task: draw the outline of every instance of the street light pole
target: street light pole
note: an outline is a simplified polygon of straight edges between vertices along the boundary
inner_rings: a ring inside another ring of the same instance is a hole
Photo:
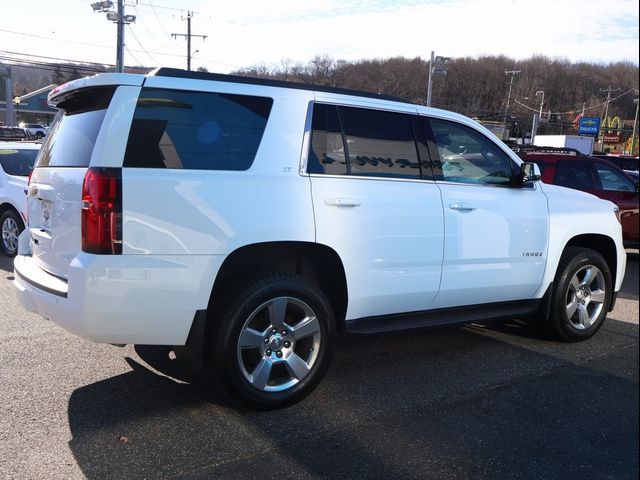
[[[447,65],[450,61],[450,57],[436,56],[432,50],[429,66],[428,84],[427,93],[426,106],[430,107],[432,102],[432,92],[433,74],[438,73],[447,74]]]
[[[429,64],[428,85],[427,93],[426,106],[430,107],[431,105],[432,91],[432,79],[433,71],[434,55],[434,51],[431,51],[430,63]]]
[[[110,21],[117,24],[117,35],[116,58],[116,71],[120,74],[124,68],[124,25],[135,22],[136,18],[134,15],[125,15],[124,10],[124,0],[117,0],[117,11],[115,12],[110,10],[113,6],[113,2],[110,0],[103,0],[91,4],[91,6],[95,12],[102,13],[106,13],[106,18]]]

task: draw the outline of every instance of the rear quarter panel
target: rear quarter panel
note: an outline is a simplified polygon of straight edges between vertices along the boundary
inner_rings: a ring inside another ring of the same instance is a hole
[[[311,92],[260,86],[164,77],[149,77],[144,87],[183,89],[197,91],[265,96],[273,98],[274,102],[261,143],[252,166],[246,171],[229,171],[173,169],[123,168],[123,254],[184,255],[225,255],[243,246],[259,242],[278,241],[316,241],[309,178],[298,173],[308,104],[314,98]]]

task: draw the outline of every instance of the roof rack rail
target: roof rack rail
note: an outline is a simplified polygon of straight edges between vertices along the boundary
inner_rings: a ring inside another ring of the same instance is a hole
[[[521,152],[524,153],[537,153],[566,154],[580,156],[586,156],[585,154],[574,148],[566,147],[537,146],[531,145],[523,146],[519,145],[511,148],[517,153]]]
[[[165,67],[161,67],[150,72],[147,76],[157,76],[215,81],[257,85],[304,90],[317,91],[379,99],[414,105],[416,104],[406,99],[385,94],[362,91],[333,87],[280,80],[269,79],[245,76],[192,71]]]

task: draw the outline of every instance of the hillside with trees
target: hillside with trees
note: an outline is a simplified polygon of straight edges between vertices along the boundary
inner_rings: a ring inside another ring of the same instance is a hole
[[[520,70],[519,74],[515,76],[508,113],[511,124],[518,121],[525,126],[539,108],[540,98],[535,95],[536,91],[544,91],[544,113],[552,112],[551,121],[560,124],[571,124],[584,107],[587,116],[603,116],[606,93],[600,90],[610,87],[620,90],[610,94],[609,117],[618,116],[622,119],[634,119],[639,73],[638,65],[627,62],[605,64],[577,62],[540,56],[518,61],[504,56],[474,57],[452,58],[447,66],[447,74],[434,74],[432,106],[454,111],[484,120],[502,120],[504,116],[510,79],[504,70]],[[402,57],[363,60],[351,62],[319,55],[304,64],[285,59],[273,66],[260,65],[233,72],[237,74],[348,88],[397,96],[422,105],[426,99],[428,61],[419,57],[411,59]],[[48,64],[36,66],[14,66],[14,95],[20,95],[52,83],[60,84],[72,79],[111,69],[97,64]],[[0,82],[0,98],[4,98],[4,82]],[[149,67],[131,70],[142,73],[147,72]]]
[[[608,115],[632,120],[636,111],[633,101],[637,94],[639,69],[637,65],[625,62],[602,64],[581,62],[574,63],[564,59],[556,59],[540,56],[518,61],[504,56],[475,57],[452,58],[447,66],[447,74],[434,74],[433,85],[432,106],[454,111],[479,119],[501,120],[504,116],[510,79],[504,70],[520,70],[520,74],[515,76],[508,115],[528,119],[539,109],[540,97],[535,96],[536,91],[545,91],[544,113],[554,112],[553,120],[560,122],[572,122],[585,106],[585,115],[603,116],[606,93],[600,90],[610,87],[621,91],[612,93]],[[286,60],[275,66],[260,65],[235,72],[236,74],[264,77],[362,90],[398,96],[420,104],[424,104],[427,87],[428,61],[420,58],[409,59],[401,57],[350,62],[333,59],[327,56],[317,56],[304,65]]]

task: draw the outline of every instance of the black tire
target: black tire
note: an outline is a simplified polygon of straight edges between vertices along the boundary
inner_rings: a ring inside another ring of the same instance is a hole
[[[572,247],[567,247],[562,255],[555,278],[550,320],[548,324],[551,333],[558,338],[567,342],[574,342],[581,341],[591,338],[603,325],[611,303],[613,289],[611,271],[605,259],[597,252],[588,248]],[[587,279],[587,272],[591,266],[596,268],[592,272],[600,272],[601,276],[596,273],[592,273]],[[586,291],[585,280],[590,282]],[[583,318],[589,320],[582,323]],[[576,284],[581,285],[576,290]],[[569,317],[572,309],[574,313]],[[599,301],[595,300],[597,294]],[[576,310],[572,308],[577,305]]]
[[[311,392],[322,379],[330,363],[335,346],[335,321],[331,304],[323,292],[306,278],[292,274],[272,274],[242,284],[230,290],[237,293],[226,296],[229,300],[226,306],[210,320],[214,322],[207,339],[208,367],[225,390],[237,400],[256,407],[269,409],[283,407],[299,401]],[[251,337],[251,346],[244,348],[239,347],[241,333]],[[261,364],[271,372],[266,374],[267,383],[262,387],[259,373]],[[298,319],[317,318],[316,322],[307,321],[307,327],[304,331],[299,329],[303,322]],[[273,327],[276,317],[283,318],[284,322],[277,332]],[[293,367],[300,367],[300,358],[306,366],[297,372],[300,379],[293,374]],[[252,332],[260,333],[260,338]],[[308,331],[314,331],[302,337]]]
[[[0,215],[0,248],[6,255],[11,257],[17,255],[17,238],[14,238],[17,228],[17,236],[24,230],[24,225],[19,215],[15,210],[9,209]]]

